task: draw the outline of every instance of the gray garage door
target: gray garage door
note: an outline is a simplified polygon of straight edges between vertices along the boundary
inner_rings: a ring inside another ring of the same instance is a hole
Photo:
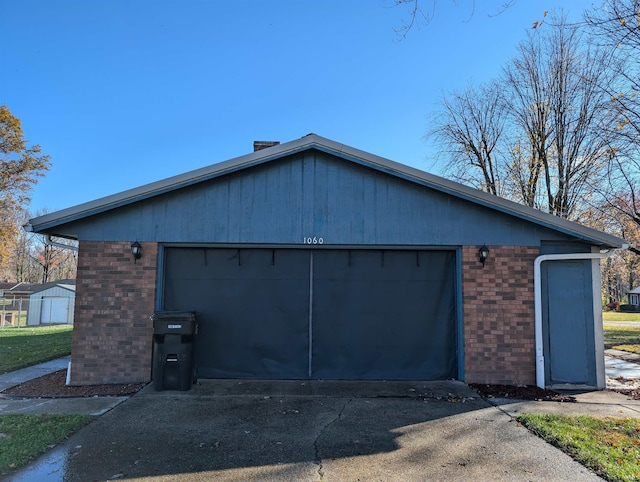
[[[196,359],[199,375],[204,378],[304,379],[441,379],[457,377],[455,279],[455,251],[348,250],[165,248],[163,310],[196,310],[199,314],[199,332],[196,343]]]

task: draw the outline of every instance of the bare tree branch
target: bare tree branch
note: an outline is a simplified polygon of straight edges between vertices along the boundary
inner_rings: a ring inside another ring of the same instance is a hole
[[[430,5],[425,11],[420,0],[394,0],[394,7],[405,7],[408,11],[408,20],[403,22],[399,28],[395,29],[400,41],[404,40],[412,29],[416,28],[420,25],[429,25],[435,17],[438,4],[438,0],[427,0]],[[469,21],[475,16],[476,10],[476,0],[450,0],[456,7],[461,3],[468,4],[470,9],[469,16],[465,21]],[[493,13],[487,16],[494,17],[502,13],[516,3],[517,0],[503,0]]]

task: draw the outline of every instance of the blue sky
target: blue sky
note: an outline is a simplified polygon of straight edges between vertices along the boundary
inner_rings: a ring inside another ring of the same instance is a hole
[[[429,0],[421,3],[436,6],[432,22],[411,31],[402,42],[393,31],[409,18],[407,8],[393,7],[393,0],[189,0],[0,0],[0,101],[22,120],[25,136],[52,156],[52,168],[33,190],[31,209],[54,211],[251,152],[254,140],[292,141],[311,132],[411,166],[437,173],[433,148],[424,138],[430,116],[444,93],[497,77],[534,21],[542,19],[543,11],[563,9],[574,20],[592,1],[522,0],[495,16],[506,0]]]

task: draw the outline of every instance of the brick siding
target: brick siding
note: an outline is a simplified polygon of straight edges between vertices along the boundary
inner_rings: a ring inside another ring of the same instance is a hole
[[[502,246],[490,246],[490,254],[484,268],[478,259],[478,247],[468,246],[462,249],[465,383],[507,384],[535,384],[535,338],[534,315],[534,261],[540,250],[534,247]]]
[[[84,385],[110,383],[132,383],[149,381],[151,376],[152,346],[153,327],[150,318],[155,306],[158,249],[156,243],[142,243],[142,258],[134,262],[129,242],[95,242],[81,241],[79,246],[72,354],[71,385]]]

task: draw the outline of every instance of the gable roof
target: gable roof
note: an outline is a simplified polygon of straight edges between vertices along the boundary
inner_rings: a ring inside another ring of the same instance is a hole
[[[6,293],[27,294],[34,294],[57,286],[64,289],[75,292],[75,285],[76,281],[71,279],[64,279],[46,283],[28,283],[24,282],[14,283],[0,283],[0,290]]]
[[[69,222],[78,220],[222,176],[265,163],[310,149],[315,149],[341,158],[465,200],[557,231],[604,248],[623,248],[627,246],[623,239],[511,201],[385,158],[380,157],[313,134],[310,134],[299,139],[264,149],[239,157],[125,191],[45,215],[31,219],[25,227],[27,231],[39,233],[55,234],[55,228]]]
[[[31,287],[34,285],[24,282],[17,282],[19,283],[11,282],[5,282],[0,284],[0,292],[6,292],[27,294],[32,291]]]
[[[68,280],[61,280],[38,285],[34,285],[33,284],[34,288],[31,294],[39,293],[50,289],[56,287],[72,292],[75,292],[76,290],[75,280],[71,280],[67,279]]]

